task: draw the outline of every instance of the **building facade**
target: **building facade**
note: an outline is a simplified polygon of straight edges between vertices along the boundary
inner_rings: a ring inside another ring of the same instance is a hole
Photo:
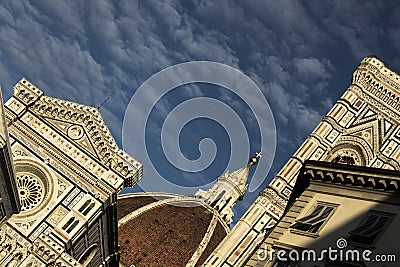
[[[117,233],[118,229],[116,203],[118,194],[125,186],[133,186],[142,177],[142,168],[141,164],[118,148],[99,112],[96,108],[45,96],[42,91],[26,79],[22,79],[14,88],[14,95],[8,100],[2,113],[1,133],[2,149],[1,165],[2,173],[1,182],[3,186],[1,190],[3,219],[0,231],[0,266],[116,266],[119,259]]]
[[[398,226],[400,222],[400,191],[398,186],[400,182],[400,172],[396,171],[320,161],[306,161],[300,172],[286,211],[284,215],[260,246],[257,253],[247,262],[245,266],[287,266],[333,267],[386,266],[398,266],[397,262],[400,258],[400,254],[396,248],[397,239],[400,233]]]

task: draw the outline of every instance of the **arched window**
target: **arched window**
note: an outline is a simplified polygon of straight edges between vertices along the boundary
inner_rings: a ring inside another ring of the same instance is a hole
[[[213,207],[216,205],[219,200],[223,197],[226,192],[224,189],[223,191],[219,193],[219,194],[214,200],[211,204],[210,206]]]
[[[87,200],[81,207],[78,211],[81,212],[90,204],[91,200]]]
[[[229,203],[231,201],[232,197],[229,197],[225,202],[221,209],[219,210],[217,208],[217,211],[222,211]]]
[[[92,203],[81,213],[85,216],[92,210],[95,205],[96,204]]]
[[[61,228],[64,230],[66,230],[68,226],[69,227],[71,225],[75,218],[73,217],[71,218],[67,221],[67,223]]]
[[[91,201],[93,200],[87,200],[79,209],[78,211],[82,213],[85,216],[94,208],[95,204],[95,203]]]
[[[98,245],[96,244],[92,245],[82,254],[82,255],[79,260],[79,263],[84,267],[89,265],[91,261],[92,260],[99,249]]]

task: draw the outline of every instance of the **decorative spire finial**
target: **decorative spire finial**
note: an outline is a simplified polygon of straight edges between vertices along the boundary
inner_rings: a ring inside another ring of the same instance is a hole
[[[251,166],[252,166],[258,163],[259,158],[263,157],[262,156],[261,152],[256,152],[256,156],[251,157],[248,164]]]

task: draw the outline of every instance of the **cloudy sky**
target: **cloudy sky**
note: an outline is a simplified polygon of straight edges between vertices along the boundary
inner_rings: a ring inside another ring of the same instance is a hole
[[[353,71],[364,56],[374,54],[390,65],[400,68],[400,5],[395,1],[208,1],[197,0],[167,1],[146,0],[140,1],[71,1],[51,0],[25,1],[2,1],[0,9],[0,79],[5,99],[11,96],[13,85],[22,77],[26,77],[49,95],[97,107],[112,93],[112,98],[101,107],[101,112],[117,142],[122,146],[123,122],[129,102],[141,84],[158,72],[175,64],[192,61],[213,61],[236,68],[253,80],[269,103],[275,123],[277,140],[275,157],[263,155],[273,161],[271,170],[260,188],[248,194],[235,208],[235,213],[242,214],[251,203],[349,85]],[[200,84],[192,84],[171,91],[155,103],[145,126],[129,129],[129,136],[136,137],[135,131],[144,131],[149,157],[159,173],[172,183],[196,187],[213,181],[226,168],[232,154],[230,138],[233,134],[212,119],[202,118],[190,121],[183,127],[178,141],[182,155],[192,161],[200,156],[199,143],[205,138],[212,138],[215,144],[205,148],[216,150],[215,159],[209,167],[199,172],[183,171],[169,162],[163,151],[163,146],[170,147],[173,142],[161,143],[161,124],[173,109],[182,102],[198,97],[206,97],[216,99],[230,106],[245,125],[250,147],[243,152],[245,158],[261,149],[261,134],[254,111],[240,96],[247,93],[245,88],[238,94],[220,86]],[[128,152],[141,161],[144,155],[135,154],[135,149],[127,148]],[[154,167],[144,165],[144,179],[151,181],[153,175],[146,175],[146,170]]]

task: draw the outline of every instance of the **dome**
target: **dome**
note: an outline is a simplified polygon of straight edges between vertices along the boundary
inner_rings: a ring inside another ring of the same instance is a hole
[[[218,213],[207,204],[196,198],[163,193],[134,193],[121,196],[118,200],[118,212],[120,259],[122,266],[148,267],[155,266],[171,267],[184,266],[191,262],[193,266],[200,266],[228,233],[229,229]]]

